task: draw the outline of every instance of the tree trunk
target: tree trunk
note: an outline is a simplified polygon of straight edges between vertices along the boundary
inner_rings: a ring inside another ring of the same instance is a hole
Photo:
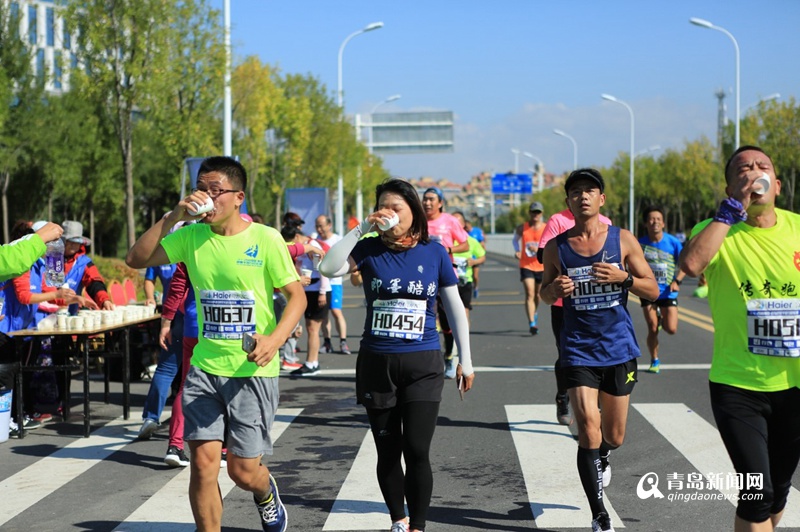
[[[9,243],[8,207],[7,194],[8,187],[10,179],[10,173],[6,171],[2,173],[3,182],[2,185],[2,203],[3,217],[2,221],[3,225],[4,242]]]
[[[89,230],[90,234],[89,239],[91,240],[93,253],[97,253],[97,241],[95,237],[95,220],[93,203],[90,198],[89,213]]]
[[[246,198],[248,211],[250,214],[258,212],[255,204],[254,197],[254,191],[255,187],[256,175],[252,175],[248,183],[248,193]]]

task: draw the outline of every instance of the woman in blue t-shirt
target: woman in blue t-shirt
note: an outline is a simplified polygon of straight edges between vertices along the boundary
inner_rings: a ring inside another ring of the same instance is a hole
[[[358,270],[362,276],[367,308],[366,319],[357,362],[356,389],[358,403],[365,406],[378,453],[377,476],[383,496],[391,515],[393,532],[424,531],[433,484],[429,452],[436,424],[444,381],[444,367],[436,324],[436,296],[441,295],[460,355],[456,383],[462,393],[471,388],[474,376],[471,361],[467,320],[450,257],[444,247],[429,240],[426,217],[416,189],[406,181],[391,178],[376,187],[376,210],[329,250],[319,267],[324,276],[334,277]],[[378,237],[359,240],[361,235],[377,229]],[[396,224],[382,231],[378,224],[385,227],[396,217]],[[405,515],[404,502],[408,503],[409,517]],[[405,460],[406,474],[401,465],[401,457]]]

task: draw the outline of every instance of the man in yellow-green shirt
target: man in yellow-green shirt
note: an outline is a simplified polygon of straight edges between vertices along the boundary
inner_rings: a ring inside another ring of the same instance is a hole
[[[217,483],[222,445],[227,442],[227,472],[237,485],[253,494],[263,529],[267,532],[285,532],[287,524],[285,506],[281,503],[275,480],[261,460],[263,454],[272,454],[271,430],[278,402],[279,349],[289,336],[305,309],[306,298],[287,248],[276,229],[243,220],[239,215],[246,188],[246,172],[240,163],[228,157],[211,157],[204,160],[198,172],[197,188],[137,241],[128,253],[127,262],[130,267],[140,268],[178,262],[185,263],[197,300],[199,336],[184,385],[183,410],[185,418],[185,440],[189,442],[191,453],[189,496],[198,530],[220,530],[222,502]],[[280,321],[276,323],[272,299],[274,289],[280,289],[288,300]],[[205,221],[168,235],[174,224],[192,219]],[[198,214],[194,204],[201,206],[210,200],[214,203],[211,211]],[[246,346],[245,337],[252,337],[255,344]]]
[[[736,512],[735,531],[773,530],[781,518],[800,455],[800,270],[800,215],[774,207],[781,188],[771,159],[760,147],[742,146],[728,160],[725,171],[727,199],[723,200],[715,217],[698,224],[684,250],[681,268],[692,277],[704,273],[709,287],[709,301],[715,328],[713,360],[709,378],[711,401],[716,423],[737,473],[743,474],[743,484]]]

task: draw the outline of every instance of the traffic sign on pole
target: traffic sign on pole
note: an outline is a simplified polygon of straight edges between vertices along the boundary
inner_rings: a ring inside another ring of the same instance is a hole
[[[532,174],[516,174],[512,173],[502,174],[497,173],[492,177],[492,194],[532,194]]]

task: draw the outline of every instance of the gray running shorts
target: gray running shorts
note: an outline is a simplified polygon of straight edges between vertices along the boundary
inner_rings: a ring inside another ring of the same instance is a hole
[[[217,440],[225,442],[225,432],[227,420],[227,451],[243,458],[255,458],[265,454],[271,455],[273,448],[271,430],[279,399],[278,377],[223,377],[209,374],[192,365],[185,380],[183,393],[184,437],[186,441],[201,440]]]

